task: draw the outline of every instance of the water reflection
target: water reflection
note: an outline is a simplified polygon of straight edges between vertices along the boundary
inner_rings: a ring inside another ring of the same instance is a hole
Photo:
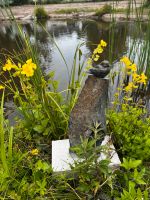
[[[145,23],[141,25],[141,33],[139,34],[136,28],[136,23],[119,23],[115,24],[109,23],[99,22],[92,20],[62,20],[56,21],[51,20],[38,23],[36,28],[32,22],[23,24],[23,28],[24,32],[28,34],[33,45],[36,43],[38,47],[38,50],[42,68],[44,69],[45,73],[47,73],[51,70],[55,70],[55,76],[60,82],[60,89],[66,88],[67,82],[69,79],[67,70],[58,50],[53,42],[50,38],[48,34],[43,30],[43,26],[53,38],[63,53],[69,67],[69,72],[72,66],[72,62],[75,50],[78,44],[82,42],[86,42],[86,45],[82,49],[83,53],[86,57],[91,54],[95,46],[92,44],[96,44],[101,40],[99,39],[103,39],[109,44],[105,51],[102,55],[100,61],[104,59],[108,59],[112,62],[117,60],[124,54],[130,50],[132,39],[135,41],[136,38],[138,45],[143,39],[144,32],[146,32],[148,27]],[[13,52],[13,50],[18,51],[18,47],[16,44],[16,40],[18,43],[18,35],[16,27],[12,24],[1,24],[0,29],[0,51],[2,52],[4,48],[8,51]],[[36,35],[34,34],[36,29]],[[0,55],[1,59],[3,57]]]

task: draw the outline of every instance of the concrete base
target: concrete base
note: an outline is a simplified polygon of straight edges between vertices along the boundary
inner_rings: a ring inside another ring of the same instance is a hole
[[[52,141],[52,167],[54,172],[70,171],[70,166],[69,164],[73,165],[75,159],[76,160],[79,158],[74,154],[69,152],[70,145],[69,140],[70,139],[64,139],[66,140],[62,140]],[[111,164],[109,164],[113,167],[119,166],[120,164],[120,160],[117,153],[116,152],[114,146],[111,141],[110,137],[109,136],[105,136],[104,141],[103,139],[102,145],[107,145],[108,149],[108,152],[105,154],[102,153],[99,158],[99,160],[106,159],[106,157],[109,157],[111,160]]]

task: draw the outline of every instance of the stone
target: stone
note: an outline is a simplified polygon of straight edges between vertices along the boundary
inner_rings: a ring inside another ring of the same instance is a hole
[[[106,120],[105,111],[107,106],[108,92],[109,80],[105,78],[100,78],[92,76],[94,75],[89,75],[81,92],[79,96],[78,100],[71,113],[69,123],[68,134],[70,142],[71,147],[77,145],[81,143],[81,137],[84,139],[91,136],[92,131],[91,133],[90,127],[93,127],[94,122],[100,122],[103,129],[106,130]]]
[[[52,167],[54,172],[58,172],[69,171],[71,170],[70,165],[70,164],[73,165],[75,160],[79,160],[79,158],[74,154],[69,152],[70,146],[70,144],[69,139],[66,139],[62,140],[52,141]],[[111,161],[110,166],[110,167],[115,168],[115,169],[119,167],[120,163],[120,161],[117,153],[116,153],[114,145],[112,143],[110,136],[105,136],[105,137],[101,145],[107,145],[108,149],[109,150],[105,153],[107,154],[101,153],[101,154],[98,159],[98,161],[106,159],[106,158],[110,158]]]

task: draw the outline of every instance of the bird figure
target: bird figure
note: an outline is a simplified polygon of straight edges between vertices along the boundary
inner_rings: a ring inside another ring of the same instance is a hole
[[[103,61],[98,65],[95,66],[88,71],[88,73],[94,75],[96,77],[103,78],[107,75],[108,75],[112,66],[110,65],[109,61],[105,60]]]

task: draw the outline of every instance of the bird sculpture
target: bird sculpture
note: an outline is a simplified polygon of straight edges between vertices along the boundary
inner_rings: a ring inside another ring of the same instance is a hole
[[[88,73],[94,75],[96,77],[103,78],[108,75],[112,66],[110,65],[109,61],[105,60],[103,61],[98,65],[96,65],[88,71]]]

